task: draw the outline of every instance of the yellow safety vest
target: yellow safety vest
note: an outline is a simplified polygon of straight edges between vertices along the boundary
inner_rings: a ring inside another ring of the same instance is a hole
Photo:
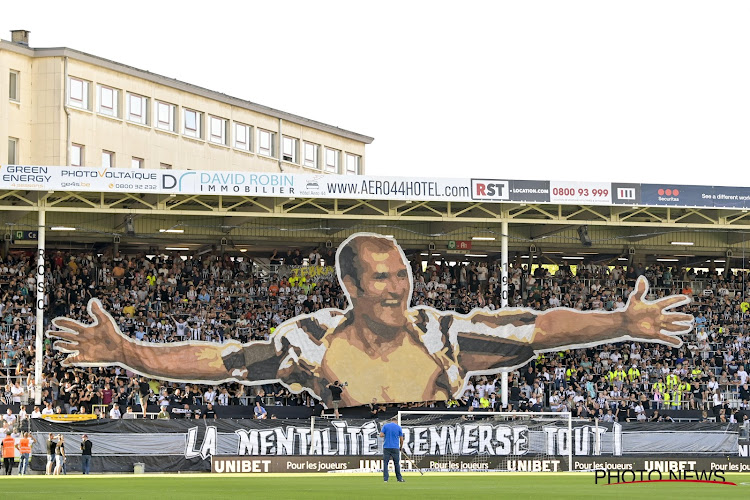
[[[680,405],[682,393],[678,391],[677,391],[673,393],[673,399],[671,405],[674,407],[679,407]]]

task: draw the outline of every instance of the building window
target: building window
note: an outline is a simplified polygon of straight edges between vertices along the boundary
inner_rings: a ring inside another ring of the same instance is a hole
[[[227,145],[227,121],[226,119],[210,116],[209,120],[210,124],[210,142],[223,145]]]
[[[159,129],[175,132],[177,131],[176,124],[176,105],[158,101],[156,103],[156,127]]]
[[[333,173],[338,173],[339,169],[339,151],[337,150],[326,148],[325,151],[325,171]]]
[[[19,86],[20,80],[20,76],[19,72],[11,70],[9,74],[9,99],[13,101],[20,101],[20,91]]]
[[[107,168],[113,168],[115,163],[114,161],[115,155],[115,153],[110,151],[103,150],[102,153],[102,167]]]
[[[346,174],[358,175],[360,172],[360,156],[347,153],[346,152],[345,159]]]
[[[275,134],[272,132],[260,129],[258,131],[258,153],[267,156],[274,156],[274,138]]]
[[[132,157],[131,162],[131,168],[135,169],[139,169],[144,168],[144,161],[142,158]]]
[[[184,109],[184,121],[183,134],[190,137],[197,138],[201,138],[201,127],[202,113],[197,111],[188,109]]]
[[[127,93],[127,120],[136,123],[144,125],[148,125],[148,98],[143,96]]]
[[[118,113],[119,91],[116,89],[101,85],[97,85],[98,93],[98,113],[101,114],[114,117],[118,117]]]
[[[252,127],[239,123],[235,123],[234,132],[234,144],[235,148],[240,149],[244,151],[251,151],[251,147]]]
[[[318,168],[318,145],[312,143],[304,142],[304,166],[317,169]]]
[[[68,84],[68,104],[74,107],[89,110],[89,102],[90,82],[73,77],[69,77]]]
[[[18,164],[18,139],[9,137],[8,142],[8,152],[7,163],[13,165]]]
[[[289,137],[282,136],[282,160],[285,161],[295,163],[297,162],[297,157],[298,139]]]
[[[160,163],[160,169],[172,170],[172,165],[170,164],[164,163]]]
[[[71,166],[83,166],[84,160],[84,146],[77,144],[71,144],[71,160],[70,162]]]

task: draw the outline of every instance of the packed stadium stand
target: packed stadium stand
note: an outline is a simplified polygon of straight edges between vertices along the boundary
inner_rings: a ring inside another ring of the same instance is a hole
[[[679,350],[657,344],[622,343],[544,355],[511,373],[509,401],[516,411],[572,411],[576,417],[612,421],[692,420],[748,423],[748,334],[750,284],[744,270],[720,272],[713,268],[698,272],[682,267],[601,265],[593,263],[528,268],[517,261],[509,267],[509,304],[541,310],[554,307],[609,311],[623,307],[639,276],[645,276],[651,285],[649,298],[683,293],[694,299],[686,309],[695,316],[695,327]],[[89,322],[85,306],[91,297],[100,298],[125,335],[147,342],[162,343],[193,339],[214,342],[263,340],[288,318],[325,307],[345,308],[348,302],[332,270],[335,249],[281,249],[261,258],[212,253],[201,255],[134,255],[51,252],[47,264],[48,292],[45,321],[61,315]],[[120,368],[66,368],[60,363],[65,356],[53,350],[50,339],[45,339],[42,407],[33,407],[34,377],[34,256],[16,251],[0,262],[1,372],[3,392],[6,429],[21,421],[14,416],[38,416],[44,413],[94,413],[103,418],[141,418],[137,378]],[[302,416],[323,410],[308,394],[295,395],[279,385],[250,387],[235,383],[207,386],[150,380],[149,416],[166,404],[171,418]],[[410,257],[414,279],[412,304],[465,313],[477,307],[498,308],[500,303],[500,262],[443,262],[416,253]],[[473,411],[500,410],[500,383],[492,377],[474,377],[460,399],[402,405],[406,408],[454,408]],[[350,415],[379,417],[397,411],[392,405],[350,409]]]

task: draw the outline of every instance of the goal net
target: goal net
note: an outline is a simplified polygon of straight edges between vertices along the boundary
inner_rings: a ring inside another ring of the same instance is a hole
[[[535,472],[572,470],[572,415],[568,412],[462,412],[454,411],[438,412],[416,411],[400,411],[396,417],[404,432],[404,451],[407,458],[401,466],[405,469],[444,471],[472,471],[477,472],[504,471]]]

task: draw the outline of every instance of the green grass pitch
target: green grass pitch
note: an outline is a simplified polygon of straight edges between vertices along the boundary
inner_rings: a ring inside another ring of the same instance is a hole
[[[727,481],[735,482],[738,486],[691,483],[658,483],[615,485],[594,485],[594,473],[535,474],[531,473],[427,473],[423,477],[415,473],[405,474],[406,483],[398,483],[393,476],[389,483],[384,483],[381,475],[345,473],[323,474],[225,475],[196,474],[96,475],[86,477],[75,475],[53,477],[41,476],[1,476],[0,481],[0,498],[15,499],[32,499],[39,498],[60,500],[75,499],[178,499],[183,500],[195,498],[204,500],[252,498],[265,499],[390,499],[394,498],[461,499],[487,498],[528,499],[618,499],[648,498],[688,500],[713,498],[732,499],[750,499],[750,474],[726,474]]]

